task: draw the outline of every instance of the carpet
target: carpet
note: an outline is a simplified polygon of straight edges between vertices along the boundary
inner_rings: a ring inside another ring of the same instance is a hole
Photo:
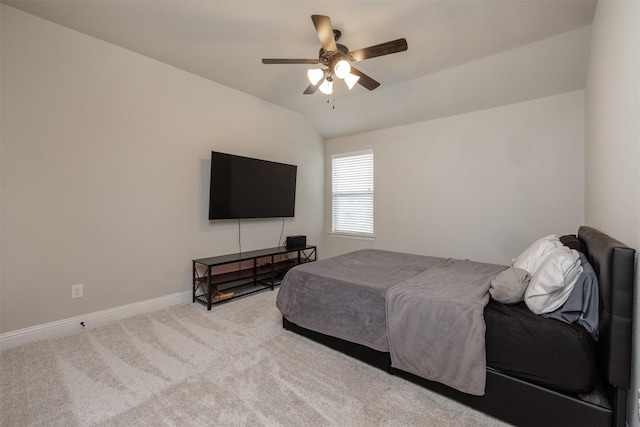
[[[199,304],[182,304],[67,335],[3,351],[0,357],[0,415],[3,426],[361,426],[501,426],[505,424],[434,393],[285,330],[281,327],[281,317],[275,306],[276,292],[267,291],[217,305],[210,311]]]

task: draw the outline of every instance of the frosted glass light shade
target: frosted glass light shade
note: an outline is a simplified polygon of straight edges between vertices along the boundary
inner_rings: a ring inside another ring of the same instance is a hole
[[[345,83],[350,91],[353,87],[358,81],[360,77],[352,74],[350,72],[344,79]]]
[[[327,95],[331,95],[333,90],[333,82],[328,80],[326,80],[320,85],[319,89],[321,92]]]
[[[346,76],[350,74],[350,70],[351,68],[349,62],[343,59],[343,60],[338,61],[334,67],[334,72],[335,76],[343,80]]]
[[[309,69],[307,73],[308,74],[308,78],[311,84],[315,85],[323,78],[324,74],[323,70],[321,69]]]

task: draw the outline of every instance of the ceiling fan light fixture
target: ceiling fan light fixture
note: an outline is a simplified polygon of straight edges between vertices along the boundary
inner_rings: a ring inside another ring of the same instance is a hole
[[[308,77],[309,80],[312,85],[316,85],[324,76],[324,71],[321,69],[309,69],[307,73]]]
[[[326,80],[320,85],[319,89],[323,94],[327,95],[331,95],[333,91],[333,81],[327,80]]]
[[[344,78],[344,81],[350,91],[353,88],[360,78],[360,76],[354,75],[350,73]]]
[[[346,60],[342,59],[335,64],[334,68],[334,72],[335,76],[341,79],[343,79],[349,75],[350,73],[351,68],[349,62]]]
[[[322,92],[326,94],[333,94],[332,81],[336,78],[344,80],[350,91],[356,83],[371,91],[380,86],[379,82],[355,68],[351,67],[350,62],[360,61],[405,51],[409,48],[406,39],[402,38],[356,50],[350,50],[344,45],[337,43],[342,32],[333,28],[329,16],[321,15],[310,15],[321,45],[316,59],[292,58],[287,59],[281,58],[262,58],[262,64],[309,64],[322,67],[322,69],[309,69],[307,75],[311,84],[304,90],[303,95],[309,95],[315,93],[322,85]]]

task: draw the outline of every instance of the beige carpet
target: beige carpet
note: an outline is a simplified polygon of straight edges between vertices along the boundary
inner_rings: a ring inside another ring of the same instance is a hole
[[[496,426],[504,424],[433,393],[282,329],[280,316],[275,306],[276,293],[267,291],[215,306],[209,313],[199,304],[180,305],[69,335],[4,351],[1,356],[0,375],[1,416],[3,426],[261,426]]]

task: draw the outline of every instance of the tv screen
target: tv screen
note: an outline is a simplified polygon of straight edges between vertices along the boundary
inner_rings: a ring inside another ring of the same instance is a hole
[[[211,168],[209,214],[209,220],[224,219],[294,217],[297,166],[269,161],[222,153],[213,151],[211,159]]]

